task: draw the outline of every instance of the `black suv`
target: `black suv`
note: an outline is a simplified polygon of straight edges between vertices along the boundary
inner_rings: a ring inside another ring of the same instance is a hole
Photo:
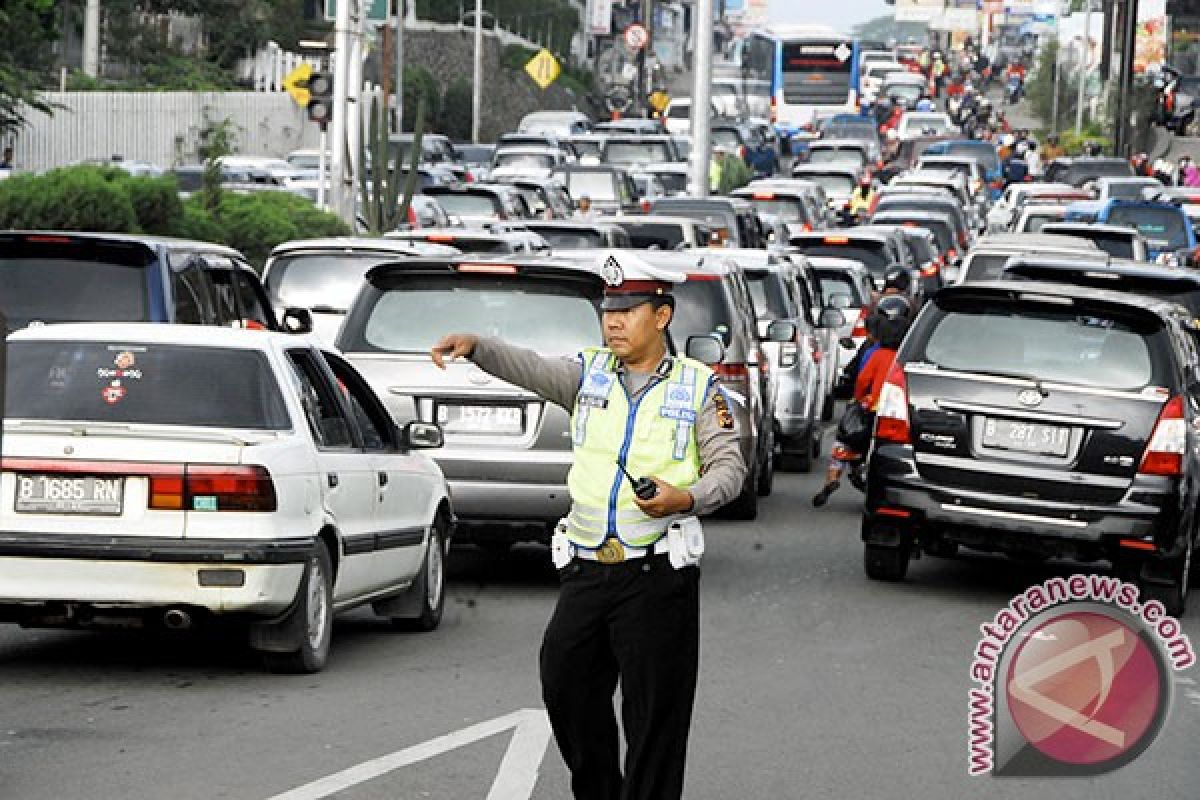
[[[914,552],[951,557],[960,546],[1029,558],[1061,557],[1081,561],[1110,560],[1118,574],[1139,584],[1143,597],[1159,599],[1173,616],[1183,612],[1196,525],[1200,382],[1191,315],[1175,304],[1129,294],[1039,282],[1013,281],[960,285],[942,290],[928,303],[898,353],[879,398],[862,530],[865,572],[873,579],[901,580]]]

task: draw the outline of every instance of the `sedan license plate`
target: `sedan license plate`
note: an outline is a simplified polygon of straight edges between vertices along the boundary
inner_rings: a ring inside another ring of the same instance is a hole
[[[16,481],[15,511],[29,513],[117,515],[122,514],[123,488],[123,477],[70,476],[39,474],[17,474]]]
[[[1025,453],[1063,457],[1067,455],[1070,438],[1070,428],[1011,420],[990,418],[985,421],[982,442],[984,447],[1008,450]]]
[[[437,421],[447,433],[477,433],[511,435],[520,435],[524,429],[524,408],[513,406],[438,405]]]

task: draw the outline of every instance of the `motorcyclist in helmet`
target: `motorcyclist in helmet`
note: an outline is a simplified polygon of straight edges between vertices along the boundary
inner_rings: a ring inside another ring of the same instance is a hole
[[[853,406],[848,407],[838,429],[838,440],[831,454],[825,485],[812,499],[814,507],[822,507],[840,486],[840,479],[847,468],[852,469],[851,480],[858,485],[856,477],[870,444],[870,437],[880,392],[895,359],[896,353],[911,323],[911,308],[903,295],[893,294],[882,297],[872,314],[875,320],[868,334],[868,341],[872,343],[855,381]]]

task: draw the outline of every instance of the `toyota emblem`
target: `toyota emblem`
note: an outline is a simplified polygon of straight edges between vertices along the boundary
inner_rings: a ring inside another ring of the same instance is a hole
[[[1041,404],[1043,396],[1037,389],[1025,389],[1018,394],[1017,399],[1020,404],[1027,407],[1035,407]]]

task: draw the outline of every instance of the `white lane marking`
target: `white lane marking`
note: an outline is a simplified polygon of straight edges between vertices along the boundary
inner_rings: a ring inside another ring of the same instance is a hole
[[[423,761],[512,729],[514,734],[507,749],[486,800],[528,800],[536,784],[539,768],[551,735],[548,718],[544,710],[522,709],[506,715],[495,718],[393,753],[370,760],[269,798],[269,800],[321,800],[346,789],[373,779],[400,768]]]

